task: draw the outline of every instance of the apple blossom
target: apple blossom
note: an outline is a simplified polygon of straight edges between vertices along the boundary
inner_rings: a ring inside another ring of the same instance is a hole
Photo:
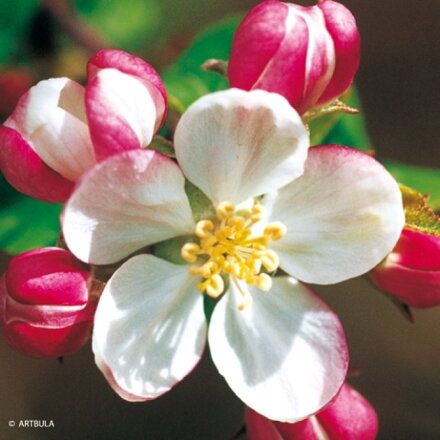
[[[68,251],[57,248],[42,248],[29,251],[14,257],[9,263],[0,283],[0,319],[6,341],[16,350],[32,357],[60,357],[71,353],[82,347],[89,335],[97,302],[89,295],[88,282],[90,275],[85,265],[73,257]]]
[[[259,90],[249,92],[231,89],[204,96],[190,106],[177,125],[174,138],[177,163],[155,150],[131,150],[109,158],[90,170],[69,200],[62,215],[64,237],[69,248],[79,259],[96,264],[106,264],[118,261],[143,247],[174,239],[169,243],[181,246],[182,262],[176,264],[153,255],[136,255],[124,263],[109,280],[99,301],[94,325],[93,346],[96,361],[115,390],[127,400],[148,400],[163,394],[189,373],[201,357],[207,335],[213,361],[232,389],[249,407],[274,420],[294,422],[313,414],[333,398],[344,381],[348,360],[346,344],[339,320],[324,302],[298,280],[324,284],[338,282],[367,272],[389,253],[397,240],[404,222],[401,196],[397,184],[379,163],[361,152],[338,146],[315,147],[308,152],[308,134],[298,114],[281,95]],[[202,208],[186,195],[185,177],[204,194],[197,199],[206,201]],[[204,298],[201,293],[217,299],[208,330],[203,309]],[[273,277],[279,266],[288,276]]]
[[[228,68],[228,75],[231,86],[247,90],[261,89],[282,94],[299,113],[303,113],[313,107],[324,105],[338,97],[348,89],[358,68],[360,55],[360,40],[354,17],[343,5],[331,0],[324,0],[313,6],[307,7],[275,0],[267,0],[253,8],[240,25],[234,37]]]
[[[88,67],[89,83],[86,88],[68,78],[54,78],[40,82],[23,95],[12,114],[0,128],[0,167],[6,179],[18,190],[32,197],[49,202],[63,202],[69,197],[77,180],[99,160],[123,150],[147,146],[163,121],[166,111],[166,97],[160,78],[153,68],[139,58],[118,50],[102,50],[90,59]]]
[[[440,304],[440,237],[408,229],[404,229],[399,240],[391,253],[376,267],[369,274],[371,280],[379,287],[407,305],[417,308],[428,308]]]
[[[378,421],[376,412],[369,402],[356,391],[346,384],[344,384],[335,399],[324,409],[303,421],[291,424],[271,421],[247,407],[246,414],[247,435],[249,440],[319,440],[323,439],[332,440],[375,440],[378,430]]]

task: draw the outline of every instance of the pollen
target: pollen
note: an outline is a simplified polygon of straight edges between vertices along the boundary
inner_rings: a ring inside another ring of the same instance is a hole
[[[188,242],[181,249],[182,258],[189,263],[195,263],[189,267],[189,274],[203,278],[198,285],[199,291],[217,299],[224,292],[225,286],[225,279],[229,276],[238,288],[243,298],[239,309],[245,309],[251,303],[251,297],[245,285],[253,285],[264,291],[270,290],[273,280],[267,272],[274,272],[279,266],[279,259],[276,253],[267,247],[271,241],[280,240],[286,233],[286,226],[278,221],[266,225],[261,234],[254,234],[255,225],[265,217],[264,207],[256,202],[250,209],[237,211],[235,206],[229,202],[223,202],[216,207],[216,218],[212,219],[201,220],[196,224],[195,232],[198,242]]]

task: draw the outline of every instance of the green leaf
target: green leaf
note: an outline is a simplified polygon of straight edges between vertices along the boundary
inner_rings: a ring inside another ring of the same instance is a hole
[[[0,2],[0,62],[4,62],[12,56],[17,54],[24,39],[25,34],[29,31],[30,23],[39,5],[39,0],[16,0],[14,1],[6,1]]]
[[[404,164],[388,160],[380,160],[388,170],[399,183],[414,189],[423,194],[429,196],[428,202],[432,209],[436,210],[440,210],[440,170],[437,169]]]
[[[141,48],[147,41],[151,41],[160,30],[160,23],[164,21],[161,16],[161,9],[157,0],[75,0],[74,3],[86,22],[95,28],[109,41],[115,46],[131,51]]]
[[[400,185],[405,213],[405,219],[406,227],[424,233],[434,235],[440,237],[440,219],[428,205],[424,196],[420,193],[412,189],[402,185]]]
[[[373,150],[372,144],[367,132],[364,118],[363,118],[362,111],[358,114],[338,114],[339,116],[331,128],[331,121],[329,121],[330,128],[328,132],[323,131],[323,135],[320,140],[319,137],[313,139],[314,142],[310,145],[323,144],[338,144],[353,147],[365,151]],[[343,100],[347,106],[362,110],[360,99],[356,89],[353,85],[348,99]],[[328,119],[333,115],[329,114]]]
[[[34,248],[55,245],[59,234],[59,217],[61,210],[61,205],[44,203],[28,197],[23,197],[6,206],[0,211],[0,248],[11,254],[17,254]]]
[[[164,72],[163,77],[167,90],[171,98],[171,103],[176,111],[181,112],[197,99],[205,94],[228,88],[228,81],[217,73],[200,69],[202,64],[209,59],[228,60],[233,36],[237,27],[240,22],[242,17],[240,16],[227,19],[204,31],[197,37],[191,45],[171,67]]]

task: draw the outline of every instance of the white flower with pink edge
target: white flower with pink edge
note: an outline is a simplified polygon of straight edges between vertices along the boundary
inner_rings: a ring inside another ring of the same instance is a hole
[[[113,264],[145,246],[180,237],[182,258],[189,264],[175,264],[150,254],[133,256],[117,270],[107,284],[98,305],[94,324],[93,347],[97,363],[115,390],[127,400],[150,400],[166,392],[190,372],[201,358],[207,336],[213,361],[232,389],[247,406],[273,420],[293,422],[306,418],[327,404],[336,394],[344,382],[348,361],[347,347],[340,321],[327,305],[298,280],[321,284],[335,283],[365,273],[380,262],[394,247],[403,226],[404,218],[399,188],[387,171],[371,157],[353,149],[337,146],[308,147],[308,135],[297,112],[279,95],[259,90],[249,92],[231,89],[205,96],[190,106],[179,121],[174,138],[177,162],[153,150],[131,150],[111,157],[95,166],[86,176],[68,201],[63,214],[63,232],[68,246],[79,259],[95,264]],[[185,178],[204,193],[214,208],[195,218],[185,188]],[[218,299],[208,326],[204,315],[204,294]],[[279,267],[286,276],[272,276]]]

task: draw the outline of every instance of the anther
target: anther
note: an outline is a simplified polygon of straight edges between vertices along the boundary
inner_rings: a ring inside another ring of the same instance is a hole
[[[276,241],[282,238],[285,234],[287,230],[286,226],[283,223],[279,222],[273,222],[266,226],[264,230],[264,235],[269,237],[271,241]]]
[[[222,294],[224,289],[224,282],[221,276],[217,274],[206,280],[207,281],[203,284],[206,284],[205,289],[207,294],[212,297],[216,298]]]
[[[251,209],[251,213],[250,220],[255,223],[256,222],[260,221],[264,218],[265,212],[265,210],[263,206],[259,204],[255,204]]]
[[[235,209],[234,205],[231,203],[226,201],[219,204],[216,209],[217,216],[222,220],[227,218],[231,216],[234,213]]]
[[[272,281],[271,277],[267,274],[265,273],[263,273],[258,276],[257,277],[256,284],[261,290],[266,291],[270,290],[270,289],[272,285]]]
[[[199,238],[206,238],[210,236],[210,231],[214,229],[214,225],[212,221],[210,220],[201,220],[196,224],[195,233]]]
[[[181,251],[181,255],[184,260],[190,263],[192,263],[196,261],[197,260],[197,256],[200,250],[200,246],[195,243],[187,243],[182,247]]]
[[[279,259],[276,253],[270,249],[265,251],[263,255],[260,257],[262,264],[267,270],[271,272],[275,270],[279,267]]]

